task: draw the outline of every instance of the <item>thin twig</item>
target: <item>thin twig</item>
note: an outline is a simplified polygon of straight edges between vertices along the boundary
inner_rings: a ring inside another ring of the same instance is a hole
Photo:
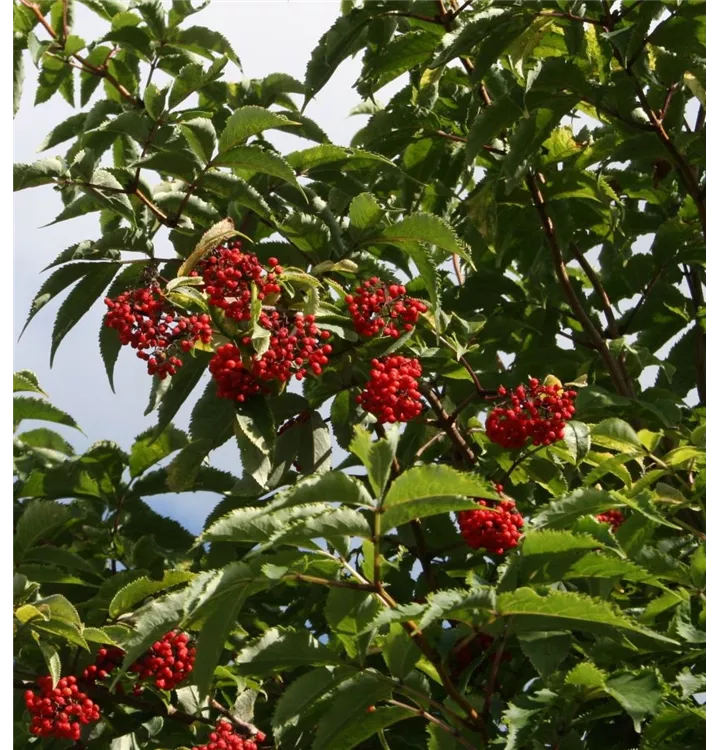
[[[464,10],[470,5],[472,4],[473,0],[466,0],[463,4],[455,9],[452,10],[449,14],[452,21]]]
[[[146,196],[138,189],[136,189],[133,194],[150,210],[161,223],[169,226],[170,222],[166,214],[165,214]]]
[[[211,704],[213,708],[230,721],[233,726],[241,731],[245,736],[255,736],[259,731],[256,726],[248,722],[243,721],[239,719],[230,711],[215,699],[211,699]]]
[[[656,283],[665,269],[666,264],[662,264],[658,269],[654,275],[645,287],[636,305],[630,311],[625,321],[620,324],[619,331],[621,335],[626,335],[634,318],[645,302],[649,293]]]
[[[500,664],[508,635],[510,622],[508,619],[505,625],[503,634],[498,647],[495,652],[493,658],[490,675],[485,688],[484,715],[487,719],[490,716],[491,704],[494,692]]]
[[[439,398],[432,389],[425,385],[421,385],[420,391],[428,401],[437,418],[437,424],[446,434],[459,451],[466,462],[470,464],[474,464],[476,460],[476,455],[459,431],[456,425],[444,409]]]
[[[462,737],[459,731],[421,708],[412,706],[393,699],[387,699],[387,703],[412,712],[417,716],[421,717],[438,726],[444,731],[454,738],[458,743],[469,750],[479,750]]]
[[[568,303],[587,335],[599,352],[619,394],[631,398],[633,394],[630,384],[626,383],[618,363],[609,350],[602,336],[587,314],[571,284],[563,258],[553,222],[547,211],[546,203],[533,175],[529,173],[525,180],[541,222],[551,254],[556,275]]]
[[[610,300],[597,274],[585,257],[583,253],[575,243],[570,243],[569,248],[588,278],[596,292],[606,316],[608,334],[613,338],[618,338],[619,334],[615,318]]]

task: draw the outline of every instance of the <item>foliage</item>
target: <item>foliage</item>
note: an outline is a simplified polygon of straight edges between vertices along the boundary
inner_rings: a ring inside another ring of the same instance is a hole
[[[15,745],[35,745],[22,695],[40,676],[81,675],[107,646],[122,649],[107,681],[87,687],[102,719],[83,728],[82,743],[91,749],[201,746],[222,717],[250,742],[282,748],[504,748],[508,750],[666,750],[705,744],[705,709],[695,697],[705,689],[705,3],[439,2],[347,2],[311,56],[303,83],[284,73],[235,83],[238,55],[223,34],[196,24],[191,0],[77,0],[108,22],[105,36],[87,42],[74,31],[74,0],[16,0],[14,7],[15,110],[28,61],[38,69],[36,106],[58,95],[81,109],[49,132],[35,163],[14,165],[15,190],[51,185],[64,203],[56,222],[98,213],[99,235],[60,251],[32,304],[28,321],[66,290],[51,336],[51,355],[95,301],[152,285],[166,316],[207,316],[212,341],[191,340],[150,391],[158,423],[126,450],[103,440],[79,455],[55,425],[78,429],[72,417],[49,402],[32,372],[17,372],[14,382],[14,597]],[[281,338],[266,322],[275,310],[309,316],[333,338],[297,388],[274,378],[239,402],[219,397],[213,381],[200,397],[197,385],[220,345],[238,350],[232,369],[249,371]],[[487,414],[532,377],[574,405],[543,444],[506,450],[492,441],[485,428]],[[334,145],[303,111],[346,58],[360,53],[363,69],[355,85],[370,116],[348,147]],[[192,677],[174,691],[151,685],[132,695],[133,665],[172,629],[187,632],[197,648]],[[212,304],[202,266],[237,239],[258,260],[241,320]],[[517,547],[472,550],[458,531],[455,515],[506,497],[515,502],[524,522]],[[357,333],[346,296],[366,280],[420,311],[396,337]],[[399,425],[359,407],[366,383],[380,383],[384,356],[412,362],[412,386],[395,384],[421,414]],[[170,491],[210,491],[220,496],[199,537],[153,511],[146,499]],[[206,456],[234,438],[243,464],[240,478],[211,468]],[[99,348],[111,383],[121,347],[116,330],[102,325]],[[274,130],[297,136],[297,150],[282,155],[271,141]],[[171,424],[186,400],[195,401],[188,435]],[[403,84],[385,106],[376,97],[395,80]],[[158,258],[155,247],[168,239],[175,255]]]

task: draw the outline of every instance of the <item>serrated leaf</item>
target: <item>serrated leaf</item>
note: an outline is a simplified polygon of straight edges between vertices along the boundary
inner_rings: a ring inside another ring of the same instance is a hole
[[[533,520],[533,528],[543,528],[548,527],[556,529],[568,528],[583,515],[595,515],[609,509],[616,507],[617,503],[616,499],[607,492],[590,488],[581,488],[564,497],[552,502],[549,506],[536,515]]]
[[[631,426],[626,422],[618,418],[609,418],[592,427],[591,430],[591,438],[593,442],[601,446],[624,452],[631,452],[641,451],[643,447],[637,435]]]
[[[381,206],[376,198],[372,193],[364,192],[353,198],[349,207],[349,217],[351,225],[359,229],[367,229],[375,225],[381,220],[384,215],[384,210]]]
[[[605,682],[606,674],[590,662],[584,662],[579,664],[567,673],[565,680],[565,684],[592,689],[603,689]]]
[[[547,679],[556,672],[568,654],[572,644],[571,632],[529,631],[518,635],[518,639],[522,650],[541,677]]]
[[[177,276],[185,277],[188,276],[194,267],[204,256],[229,239],[240,234],[235,228],[234,221],[230,218],[225,218],[212,226],[202,235],[196,247],[185,261],[181,265],[177,272]]]
[[[49,673],[52,678],[52,687],[55,688],[61,676],[61,659],[56,649],[51,645],[45,642],[34,633],[37,644],[42,654]]]
[[[241,69],[241,62],[226,37],[218,31],[199,26],[192,26],[180,31],[172,40],[172,45],[180,46],[209,59],[213,59],[212,52],[224,55]]]
[[[209,353],[201,351],[195,351],[195,356],[186,357],[183,365],[171,379],[169,387],[163,396],[159,404],[158,417],[158,422],[155,428],[155,436],[159,436],[174,418],[179,409],[199,382],[206,369],[210,357]]]
[[[229,118],[219,140],[219,151],[222,155],[226,152],[240,145],[250,137],[268,130],[295,124],[288,119],[264,108],[253,105],[238,108]]]
[[[382,497],[385,487],[389,480],[399,438],[399,431],[395,428],[387,432],[387,438],[372,442],[371,436],[365,428],[357,426],[354,433],[354,438],[350,444],[349,448],[362,462],[367,470],[368,478],[377,498]]]
[[[16,163],[13,166],[13,190],[17,191],[29,188],[52,183],[61,175],[65,168],[62,160],[58,157],[48,157],[34,162],[30,164]]]
[[[393,623],[390,628],[382,650],[382,655],[387,666],[393,676],[401,680],[409,674],[421,657],[421,651],[399,623]]]
[[[224,56],[216,59],[205,72],[203,66],[197,63],[190,63],[184,66],[176,77],[169,95],[168,104],[169,109],[173,109],[193,93],[219,78],[223,69],[228,61]]]
[[[271,628],[258,640],[242,649],[236,656],[235,661],[241,673],[260,676],[277,672],[287,671],[304,666],[314,666],[339,663],[338,655],[307,632],[284,631],[277,628]]]
[[[414,519],[446,512],[474,508],[476,504],[472,498],[496,498],[497,495],[489,483],[475,475],[458,471],[446,465],[427,465],[410,469],[402,474],[394,481],[385,497],[381,517],[382,530],[386,530]]]
[[[38,380],[36,375],[30,371],[24,370],[13,373],[13,392],[34,392],[46,395],[44,391],[40,388]]]
[[[295,185],[298,189],[302,189],[298,182],[291,166],[280,156],[257,146],[237,146],[222,152],[214,159],[214,163],[219,166],[226,166],[239,170],[243,170],[248,172],[266,174],[280,179]],[[247,175],[243,175],[248,179]]]
[[[205,163],[209,163],[217,145],[217,137],[215,129],[211,119],[207,118],[196,118],[184,121],[180,124],[180,128],[191,148],[198,157]]]
[[[611,674],[605,681],[605,691],[617,700],[633,720],[634,728],[637,733],[641,733],[641,723],[647,715],[654,715],[658,712],[663,696],[662,686],[656,671],[652,669],[645,669],[632,672],[626,670]]]
[[[57,350],[63,339],[89,310],[108,286],[121,266],[117,263],[92,263],[83,277],[71,291],[63,302],[58,311],[53,329],[50,356],[50,366],[52,367]]]
[[[588,426],[582,422],[572,420],[566,423],[564,430],[564,442],[576,466],[580,465],[589,453],[591,446],[591,434]]]
[[[108,612],[111,618],[116,618],[120,615],[131,610],[137,605],[154,594],[190,580],[196,575],[187,571],[169,570],[164,572],[163,578],[159,580],[152,580],[146,577],[139,578],[131,582],[119,590],[112,599],[108,608]]]
[[[154,437],[154,428],[150,428],[137,437],[131,448],[129,462],[130,474],[133,478],[142,474],[149,468],[169,455],[185,446],[188,441],[186,434],[170,424],[158,438]]]
[[[13,421],[15,430],[22,421],[27,419],[47,421],[65,425],[72,427],[81,431],[74,419],[69,415],[48,402],[38,398],[19,396],[13,397]]]
[[[465,160],[467,166],[472,164],[485,145],[490,145],[500,132],[508,127],[518,120],[521,115],[521,110],[510,97],[504,96],[483,109],[477,116],[472,124],[467,138]]]
[[[473,262],[465,247],[460,241],[452,227],[436,215],[425,213],[415,213],[384,229],[381,235],[372,238],[366,242],[372,244],[395,244],[402,246],[406,243],[418,242],[436,246],[447,253],[459,255],[473,267]]]

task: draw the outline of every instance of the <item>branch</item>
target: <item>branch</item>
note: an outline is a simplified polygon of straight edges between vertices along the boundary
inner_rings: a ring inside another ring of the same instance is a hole
[[[545,11],[540,11],[537,17],[554,17],[578,22],[592,24],[603,28],[603,22],[600,20],[579,16],[569,12]]]
[[[626,320],[619,327],[619,331],[621,335],[625,335],[629,330],[631,322],[642,306],[644,304],[649,293],[660,277],[666,266],[666,264],[662,264],[659,268],[644,289],[636,305],[630,312]]]
[[[166,214],[165,214],[146,196],[138,189],[136,189],[133,194],[153,213],[159,222],[168,226],[173,226]]]
[[[558,242],[553,222],[547,212],[547,206],[543,196],[536,183],[535,177],[530,173],[526,176],[525,181],[531,195],[551,252],[555,273],[569,305],[591,341],[599,352],[610,374],[618,393],[627,397],[632,397],[633,393],[629,383],[626,383],[618,363],[609,350],[606,343],[586,312],[571,284]]]
[[[505,647],[509,629],[509,623],[507,620],[499,646],[495,652],[488,681],[485,689],[484,712],[484,716],[488,718],[490,714],[492,700],[501,659]]]
[[[603,286],[594,269],[586,259],[583,253],[575,243],[570,243],[569,248],[589,279],[601,302],[607,321],[607,329],[611,338],[619,338],[618,329],[610,300]]]
[[[416,716],[421,717],[438,726],[444,731],[453,737],[460,744],[469,750],[477,750],[477,748],[462,737],[460,733],[456,728],[452,727],[441,720],[420,708],[417,708],[393,699],[387,699],[387,703],[401,708],[413,712]]]
[[[295,581],[315,584],[338,588],[342,588],[368,592],[372,593],[376,593],[376,585],[369,583],[355,583],[351,581],[343,580],[326,579],[304,574],[295,573],[282,576],[282,581]]]
[[[476,455],[472,449],[458,430],[454,422],[444,409],[438,396],[427,385],[422,385],[418,388],[424,396],[429,402],[437,418],[437,424],[446,434],[459,451],[466,462],[470,464],[474,464],[476,460]]]
[[[211,706],[223,716],[228,719],[231,724],[245,735],[250,736],[255,736],[259,731],[256,726],[248,722],[243,721],[235,717],[231,712],[215,699],[211,699]]]

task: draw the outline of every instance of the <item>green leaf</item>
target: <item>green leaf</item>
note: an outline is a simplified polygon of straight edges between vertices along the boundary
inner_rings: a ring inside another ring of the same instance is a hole
[[[149,428],[137,437],[131,448],[129,462],[130,474],[133,478],[142,474],[149,468],[171,454],[187,445],[188,440],[186,434],[170,424],[158,437],[154,438],[155,428]]]
[[[461,243],[452,227],[436,215],[424,213],[415,213],[384,229],[381,235],[365,242],[372,244],[395,244],[401,246],[408,242],[417,242],[434,245],[450,254],[457,254],[473,266],[471,258],[463,244]]]
[[[386,530],[414,519],[446,512],[475,508],[475,501],[469,498],[497,498],[495,491],[486,481],[475,475],[460,472],[446,465],[428,465],[412,468],[402,474],[394,481],[385,497],[381,517],[382,530]]]
[[[219,140],[220,155],[240,145],[250,137],[268,130],[294,124],[285,117],[261,107],[250,105],[237,109],[229,118]]]
[[[24,419],[49,421],[54,423],[63,424],[81,431],[74,419],[66,413],[46,401],[36,398],[20,396],[13,397],[13,420],[15,429]]]
[[[271,454],[275,439],[275,430],[272,416],[265,399],[258,397],[246,401],[237,411],[234,423],[235,435],[242,459],[243,477],[250,480],[250,484],[254,483],[253,488],[266,489],[266,484],[271,472],[272,465]]]
[[[92,263],[83,277],[71,291],[59,308],[53,329],[50,356],[50,366],[52,367],[57,349],[66,335],[92,307],[108,286],[121,266],[117,263]]]
[[[590,662],[584,662],[579,664],[567,673],[565,680],[565,684],[592,689],[604,689],[606,674]]]
[[[194,485],[199,474],[200,469],[208,455],[215,446],[213,440],[204,438],[192,441],[182,448],[167,468],[167,488],[173,492],[180,492],[190,490]]]
[[[31,371],[24,370],[13,373],[13,392],[34,392],[46,395],[44,391],[40,388],[37,376]]]
[[[369,432],[361,426],[356,426],[355,435],[349,447],[350,451],[360,458],[366,469],[371,486],[377,498],[381,498],[390,477],[399,437],[399,431],[395,428],[387,432],[387,438],[373,441]]]
[[[18,562],[24,559],[26,553],[40,540],[49,540],[73,517],[67,507],[51,500],[36,499],[29,502],[25,508],[23,513],[16,525],[14,537],[14,560]]]
[[[535,555],[560,554],[564,552],[579,550],[592,550],[601,545],[596,539],[588,534],[581,534],[568,531],[546,529],[539,531],[530,531],[525,534],[521,548],[522,557],[529,557]]]
[[[169,95],[168,104],[168,109],[174,109],[190,95],[219,78],[229,59],[223,57],[215,60],[205,72],[203,66],[197,63],[190,63],[184,66],[176,77]]]
[[[632,672],[624,671],[614,673],[605,680],[605,691],[617,700],[633,720],[634,728],[637,733],[641,733],[641,723],[646,716],[657,714],[663,697],[663,692],[661,682],[655,670],[651,669],[643,669]]]
[[[277,628],[271,628],[259,639],[241,650],[235,658],[235,664],[239,666],[240,673],[259,676],[292,670],[304,666],[313,666],[338,663],[338,655],[307,632],[284,631]]]
[[[48,157],[34,162],[30,164],[16,163],[13,166],[13,191],[17,191],[29,188],[52,183],[62,174],[65,168],[64,164],[61,158],[57,157]]]
[[[183,365],[171,379],[169,387],[160,401],[158,415],[158,423],[155,428],[155,434],[158,438],[164,430],[171,422],[182,405],[194,389],[205,372],[210,356],[209,352],[195,351],[195,356],[186,357]]]
[[[301,190],[300,186],[290,165],[281,157],[269,151],[256,146],[237,146],[226,151],[222,151],[219,156],[215,158],[214,163],[218,165],[231,167],[238,170],[245,170],[249,172],[267,174],[285,181],[296,186]]]
[[[272,728],[275,739],[280,742],[287,731],[301,723],[303,718],[308,712],[316,701],[324,697],[333,687],[337,680],[336,670],[329,667],[322,667],[310,671],[293,681],[277,700],[272,718]]]
[[[119,590],[112,599],[108,608],[108,615],[114,619],[131,610],[146,599],[157,593],[191,580],[196,575],[190,572],[177,570],[166,570],[161,580],[152,580],[146,577],[139,578],[131,582]]]
[[[13,47],[13,118],[19,110],[22,97],[22,91],[24,80],[23,48],[15,44]]]
[[[224,55],[241,69],[241,63],[227,38],[217,31],[199,26],[193,26],[181,30],[172,40],[172,46],[179,46],[212,60],[212,52]]]
[[[533,520],[533,528],[543,528],[548,527],[556,529],[568,528],[581,517],[587,515],[595,515],[609,509],[614,508],[618,504],[615,498],[607,492],[590,488],[581,488],[564,497],[552,502],[549,507],[537,514]]]
[[[696,550],[691,559],[691,579],[696,588],[704,590],[706,586],[706,549],[705,544],[701,544]]]
[[[392,675],[400,680],[404,679],[414,667],[421,657],[421,651],[399,623],[393,623],[390,628],[382,650],[383,658]]]
[[[46,137],[38,148],[39,153],[73,138],[77,137],[78,133],[82,132],[85,121],[87,117],[87,113],[78,113],[65,120],[54,128]]]
[[[313,476],[302,479],[291,489],[276,498],[272,503],[272,507],[282,508],[297,505],[304,505],[313,503],[334,502],[344,505],[357,505],[363,507],[373,507],[372,499],[362,483],[355,478],[338,471],[331,471],[318,476]]]
[[[467,138],[465,157],[465,162],[469,167],[485,145],[490,145],[500,132],[514,123],[521,115],[521,110],[510,97],[506,96],[497,100],[490,105],[481,110],[473,122]]]
[[[353,198],[349,207],[349,217],[351,225],[359,229],[367,229],[375,225],[381,220],[384,215],[384,210],[372,193],[364,192]]]
[[[226,218],[211,226],[201,237],[195,248],[189,256],[181,265],[177,272],[177,277],[187,277],[201,258],[229,239],[240,234],[235,228],[234,221],[230,218]]]
[[[529,631],[519,634],[518,638],[522,650],[540,676],[546,679],[556,673],[561,664],[567,656],[572,645],[571,632],[552,631]]]
[[[631,452],[642,451],[643,447],[637,435],[631,426],[623,420],[616,418],[609,418],[592,427],[591,430],[591,438],[593,442],[604,447],[624,452]]]
[[[330,144],[324,144],[288,154],[285,158],[298,174],[308,174],[314,171],[319,172],[325,172],[330,169],[334,170],[351,171],[365,169],[375,169],[380,166],[395,167],[393,163],[385,157],[365,150],[343,147]]]
[[[572,420],[566,423],[564,431],[564,442],[576,466],[580,465],[589,453],[591,446],[591,434],[588,426],[582,422]]]
[[[372,734],[376,731],[369,721],[371,714],[367,714],[367,708],[381,700],[389,697],[391,689],[388,684],[369,674],[361,674],[341,684],[334,695],[330,705],[324,713],[316,731],[312,750],[347,750],[367,738],[364,727],[373,729]],[[353,740],[358,736],[358,741]]]
[[[557,94],[553,100],[545,102],[545,106],[535,110],[526,118],[520,121],[509,141],[508,147],[509,151],[502,164],[502,174],[510,178],[516,177],[526,160],[534,154],[541,144],[549,135],[554,128],[560,123],[561,119],[575,107],[579,98],[572,96],[562,96]]]
[[[346,750],[360,746],[380,731],[401,721],[415,717],[416,713],[410,709],[392,706],[384,706],[377,708],[374,712],[367,714],[365,707],[362,715],[358,712],[353,721],[342,727],[332,739],[322,744],[315,743],[313,748],[323,748],[327,750]],[[319,728],[321,731],[322,723]]]
[[[217,145],[217,137],[215,129],[211,119],[207,118],[195,118],[181,123],[180,128],[191,148],[198,157],[205,163],[209,163]]]
[[[42,640],[34,632],[35,639],[42,654],[49,673],[52,678],[52,685],[54,690],[61,676],[61,660],[57,651],[54,647]]]
[[[511,617],[514,627],[520,630],[574,630],[602,634],[615,639],[623,630],[626,634],[635,633],[655,641],[673,644],[672,639],[644,628],[636,622],[622,613],[608,602],[571,592],[553,590],[543,595],[530,588],[524,587],[511,592],[500,594],[497,601],[497,613],[503,617]]]

